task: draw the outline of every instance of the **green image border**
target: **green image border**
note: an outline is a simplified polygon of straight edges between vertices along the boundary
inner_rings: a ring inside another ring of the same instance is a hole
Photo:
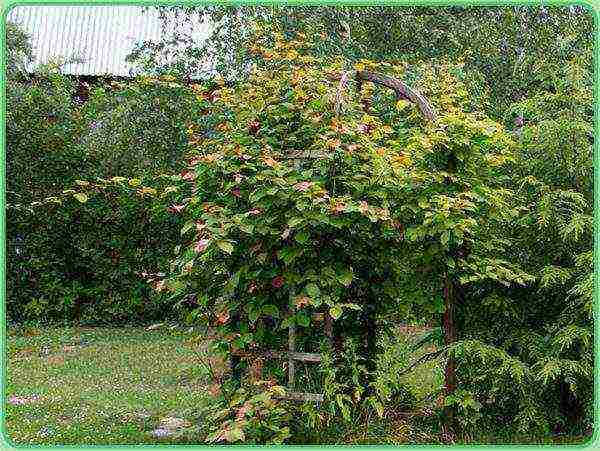
[[[5,74],[6,48],[6,22],[8,11],[17,6],[55,6],[60,5],[103,6],[210,5],[242,5],[323,6],[441,6],[505,7],[522,5],[541,6],[584,6],[594,17],[594,45],[593,56],[594,78],[594,127],[595,133],[593,161],[594,169],[594,318],[600,318],[599,302],[600,236],[600,182],[599,178],[600,152],[598,135],[600,110],[598,101],[599,87],[599,35],[598,31],[600,8],[600,0],[580,0],[576,1],[556,0],[371,0],[293,0],[281,1],[275,0],[201,1],[184,1],[180,0],[168,1],[136,0],[131,1],[107,0],[92,1],[88,0],[48,0],[44,1],[28,0],[1,0],[2,20],[0,25],[2,37],[0,85],[3,93],[0,112],[3,125],[0,131],[2,139],[2,149],[6,150],[6,141],[4,121],[6,117]],[[45,448],[60,448],[105,450],[129,448],[171,448],[175,449],[208,448],[223,446],[238,448],[249,448],[257,445],[114,445],[16,445],[10,442],[6,429],[6,393],[7,359],[6,355],[7,337],[6,305],[6,212],[2,207],[1,212],[0,230],[4,244],[0,250],[0,260],[3,272],[0,282],[0,317],[3,327],[0,328],[0,346],[2,353],[0,360],[0,373],[2,388],[0,410],[0,449]],[[552,445],[548,444],[464,445],[330,445],[338,448],[367,449],[385,449],[394,448],[421,449],[447,447],[458,448],[515,449],[530,449],[539,447],[600,449],[600,359],[594,358],[594,430],[589,440],[580,444]],[[6,174],[6,151],[0,162],[0,203],[5,206]],[[598,356],[600,349],[600,321],[594,320],[594,355]],[[297,448],[322,448],[327,446],[309,445],[271,445],[270,447],[291,450]]]

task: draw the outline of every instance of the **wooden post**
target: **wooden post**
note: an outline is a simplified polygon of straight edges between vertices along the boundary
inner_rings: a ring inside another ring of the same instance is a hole
[[[290,324],[289,328],[288,341],[288,349],[289,353],[288,362],[288,386],[290,390],[294,391],[295,379],[295,361],[293,355],[295,352],[295,324]]]
[[[241,360],[240,356],[233,353],[230,359],[230,368],[233,381],[235,385],[239,388],[241,385],[242,370],[241,365]],[[232,323],[237,329],[239,326],[240,316],[237,312],[232,318]]]
[[[290,400],[306,402],[323,402],[324,397],[322,393],[315,393],[295,392],[295,361],[299,361],[313,363],[318,363],[322,361],[322,355],[317,353],[300,352],[296,352],[296,329],[294,324],[290,324],[288,331],[288,351],[275,351],[271,350],[261,351],[235,351],[232,356],[231,362],[234,375],[234,380],[239,381],[241,378],[241,371],[235,371],[239,366],[239,362],[242,357],[253,361],[259,363],[256,367],[257,373],[262,366],[262,359],[285,359],[288,363],[288,391],[280,398]],[[293,312],[291,309],[288,313],[289,317],[293,316]],[[331,335],[331,332],[326,332],[326,335]],[[329,323],[331,327],[331,317]],[[238,366],[235,365],[238,361]]]
[[[364,356],[366,359],[366,369],[371,372],[376,369],[376,358],[377,352],[376,347],[377,343],[376,342],[377,336],[375,314],[375,306],[369,302],[368,304],[364,305],[364,312],[362,316],[363,328],[363,337]]]
[[[446,269],[443,284],[443,295],[445,308],[442,320],[444,339],[444,343],[446,347],[452,345],[456,340],[455,308],[456,294],[454,285],[448,273],[448,269]],[[454,393],[456,387],[455,360],[453,356],[448,355],[444,373],[444,396],[446,397]],[[444,427],[445,432],[448,436],[452,436],[452,430],[455,426],[454,411],[454,406],[444,406],[444,413],[446,421]],[[450,174],[456,173],[457,159],[455,154],[450,154],[447,169]],[[450,184],[448,178],[445,183]]]
[[[443,324],[444,342],[445,346],[449,346],[456,341],[456,331],[454,314],[455,304],[455,296],[454,287],[447,274],[445,277],[443,290],[445,309],[443,316]],[[455,361],[454,357],[448,356],[446,363],[444,375],[444,396],[452,395],[456,388]],[[454,424],[454,410],[452,406],[447,406],[443,408],[446,421],[446,425],[450,430]]]

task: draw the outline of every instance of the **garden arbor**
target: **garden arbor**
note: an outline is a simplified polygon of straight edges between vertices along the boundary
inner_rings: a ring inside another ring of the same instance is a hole
[[[382,393],[369,379],[375,367],[377,324],[396,315],[415,313],[427,317],[443,314],[447,349],[455,339],[452,313],[462,285],[488,279],[510,282],[525,277],[515,266],[495,257],[505,243],[495,238],[494,230],[514,217],[509,191],[501,184],[502,164],[511,160],[512,141],[499,124],[463,109],[469,97],[450,67],[439,65],[422,68],[419,93],[399,80],[407,70],[407,65],[363,61],[349,71],[342,60],[320,61],[304,53],[307,43],[275,37],[275,41],[254,49],[265,62],[233,88],[222,85],[212,94],[198,86],[198,97],[209,113],[205,123],[192,125],[188,131],[193,150],[182,179],[192,184],[192,196],[181,197],[173,209],[188,219],[182,230],[183,240],[166,286],[177,296],[191,297],[198,305],[197,316],[216,330],[215,348],[238,363],[261,352],[287,350],[289,381],[294,382],[294,360],[317,360],[323,344],[332,343],[335,359],[347,354],[347,345],[356,350],[357,366],[340,370],[339,376],[353,381],[342,389],[337,402],[353,404],[363,397],[375,405]],[[446,390],[454,389],[454,367],[450,358],[446,374]],[[265,378],[284,378],[278,365],[266,367]],[[436,100],[438,114],[428,99]],[[354,83],[358,95],[349,94]]]

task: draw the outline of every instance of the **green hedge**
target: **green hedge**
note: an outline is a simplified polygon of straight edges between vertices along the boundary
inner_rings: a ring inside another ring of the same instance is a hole
[[[144,274],[159,273],[169,262],[180,225],[176,216],[152,211],[151,201],[134,198],[131,194],[115,191],[92,196],[84,205],[73,197],[67,197],[62,204],[52,203],[31,210],[9,210],[7,216],[10,233],[8,248],[7,312],[10,319],[18,320],[65,321],[83,323],[107,323],[144,321],[160,319],[172,312],[172,304],[154,293]]]

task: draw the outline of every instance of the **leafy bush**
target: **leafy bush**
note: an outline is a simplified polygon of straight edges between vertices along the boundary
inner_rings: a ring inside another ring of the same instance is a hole
[[[365,82],[354,97],[351,77],[344,82],[344,72],[375,70],[402,77],[405,66],[364,61],[349,69],[339,60],[317,60],[303,53],[311,44],[301,39],[291,41],[276,33],[254,48],[265,59],[243,84],[218,89],[204,104],[215,121],[215,132],[195,145],[195,154],[183,178],[191,185],[194,194],[177,207],[185,218],[182,244],[164,286],[176,297],[194,296],[198,301],[197,318],[217,331],[216,350],[229,357],[236,353],[283,348],[287,339],[286,327],[294,325],[299,332],[298,345],[307,350],[318,350],[324,338],[318,318],[332,317],[335,357],[326,406],[322,410],[349,420],[352,406],[361,404],[383,415],[381,399],[373,385],[379,323],[398,311],[415,312],[439,320],[446,309],[457,308],[454,294],[474,286],[525,285],[534,279],[507,258],[510,242],[498,234],[519,216],[502,167],[512,161],[515,143],[500,125],[477,113],[463,112],[468,95],[452,67],[442,65],[422,66],[417,85],[440,113],[432,123],[417,108]],[[342,347],[348,337],[357,348],[352,352]],[[449,345],[455,339],[444,329]],[[348,362],[344,360],[355,353],[358,359]]]
[[[7,186],[8,314],[11,319],[101,322],[150,319],[162,316],[169,308],[150,303],[151,289],[138,272],[159,273],[173,249],[179,226],[176,218],[164,212],[149,210],[151,202],[120,191],[100,192],[84,204],[69,196],[62,204],[45,199],[62,196],[80,180],[94,181],[124,174],[142,179],[164,173],[176,173],[185,163],[188,123],[200,115],[193,87],[164,80],[145,78],[125,82],[99,81],[89,87],[89,98],[83,103],[78,95],[81,81],[61,74],[54,66],[41,67],[36,74],[25,75],[23,64],[15,63],[15,73],[7,87]],[[26,37],[15,26],[8,31],[11,57],[20,62],[28,53]]]
[[[140,321],[162,318],[173,310],[172,304],[156,295],[147,281],[167,265],[178,237],[178,230],[181,225],[176,218],[161,208],[155,209],[156,200],[152,195],[132,187],[80,181],[76,189],[27,206],[8,208],[7,217],[13,239],[8,246],[7,310],[9,318],[16,320],[44,320],[92,323],[108,323]]]

